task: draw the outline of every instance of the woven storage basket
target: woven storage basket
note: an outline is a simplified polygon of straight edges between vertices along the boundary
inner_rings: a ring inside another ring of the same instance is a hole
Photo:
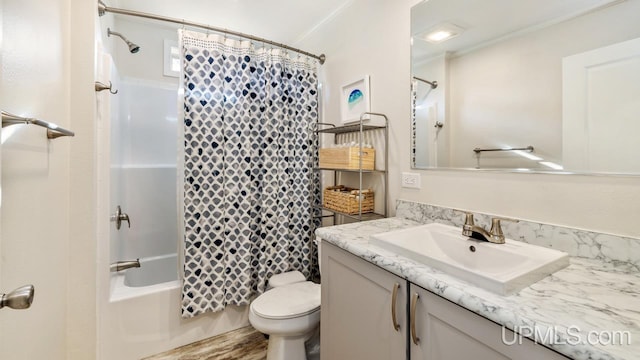
[[[351,188],[341,185],[324,188],[323,197],[323,205],[325,208],[352,215],[359,214],[359,200],[362,199],[362,213],[369,213],[374,211],[374,192],[370,189],[363,189],[361,192],[357,189]]]
[[[323,148],[319,149],[319,166],[323,168],[344,169],[355,170],[359,169],[360,163],[360,147],[344,147],[342,148]],[[362,166],[363,170],[373,170],[375,162],[375,149],[371,148],[362,148]]]

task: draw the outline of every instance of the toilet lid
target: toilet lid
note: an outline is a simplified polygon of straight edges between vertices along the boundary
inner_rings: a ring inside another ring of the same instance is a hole
[[[275,288],[268,291],[259,296],[252,302],[251,307],[256,314],[262,317],[270,319],[277,319],[292,318],[306,315],[315,311],[320,308],[320,293],[321,295],[320,285],[310,281],[306,281]]]

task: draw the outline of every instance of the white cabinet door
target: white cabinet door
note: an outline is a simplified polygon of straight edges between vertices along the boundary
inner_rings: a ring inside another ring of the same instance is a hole
[[[406,281],[343,250],[326,242],[322,242],[322,298],[321,321],[321,360],[401,360],[406,358]],[[392,305],[395,301],[395,314],[398,330],[393,327]]]
[[[415,333],[411,329],[410,340],[410,346],[411,360],[458,360],[462,359],[489,360],[515,359],[522,360],[557,360],[567,358],[543,346],[534,344],[534,342],[523,337],[521,345],[519,341],[512,345],[504,344],[513,342],[514,334],[509,330],[503,335],[501,326],[494,323],[430,292],[412,284],[410,291],[410,317],[415,319]],[[415,301],[415,312],[411,309]]]

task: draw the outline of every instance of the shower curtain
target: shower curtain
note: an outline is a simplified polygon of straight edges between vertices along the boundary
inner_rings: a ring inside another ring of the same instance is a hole
[[[317,158],[317,140],[312,129],[318,119],[317,60],[290,54],[280,49],[256,48],[251,42],[227,39],[220,36],[180,30],[184,95],[184,273],[182,311],[183,317],[191,317],[204,312],[223,310],[227,304],[246,305],[257,295],[264,292],[267,280],[271,275],[297,269],[309,278],[312,271],[311,237],[314,229],[313,207],[319,200],[318,190],[313,189],[318,182],[312,169]]]

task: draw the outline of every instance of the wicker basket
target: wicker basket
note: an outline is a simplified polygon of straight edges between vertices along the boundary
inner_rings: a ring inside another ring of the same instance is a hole
[[[374,192],[370,189],[365,189],[361,191],[341,185],[324,188],[323,197],[323,205],[325,208],[352,215],[359,214],[359,202],[362,198],[362,213],[369,213],[374,211]]]
[[[356,170],[359,169],[360,163],[360,147],[343,147],[341,148],[323,148],[319,149],[319,165],[321,168],[342,169]],[[375,150],[372,148],[362,148],[362,166],[363,170],[373,170],[375,161]]]

